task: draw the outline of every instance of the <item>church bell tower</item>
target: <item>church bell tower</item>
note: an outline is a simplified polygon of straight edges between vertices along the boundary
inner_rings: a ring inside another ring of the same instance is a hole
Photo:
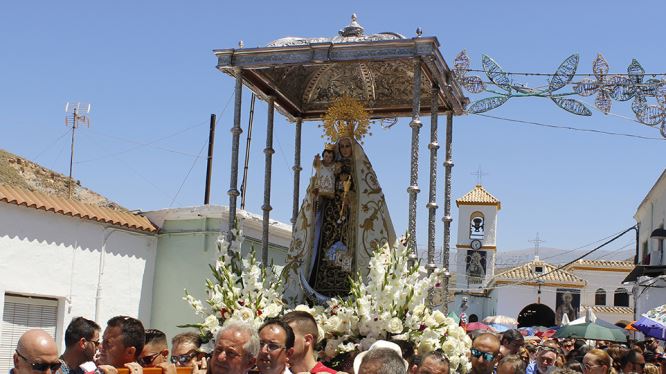
[[[484,189],[483,185],[477,184],[472,190],[456,201],[458,209],[458,221],[456,275],[457,289],[472,289],[485,287],[494,275],[496,247],[497,214],[501,207],[500,201]]]

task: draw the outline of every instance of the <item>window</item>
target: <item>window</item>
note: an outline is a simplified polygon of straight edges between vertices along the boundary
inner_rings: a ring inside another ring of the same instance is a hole
[[[595,297],[595,305],[604,306],[606,305],[606,293],[604,289],[600,288],[596,290]]]
[[[622,288],[619,288],[615,290],[614,299],[614,306],[619,306],[628,307],[629,305],[629,295],[626,289]]]
[[[484,216],[481,212],[477,211],[472,213],[470,217],[470,239],[474,240],[475,239],[484,240]]]
[[[0,373],[7,373],[13,366],[12,357],[18,340],[23,333],[30,329],[39,328],[44,330],[55,338],[56,334],[57,309],[58,301],[54,299],[21,296],[5,294],[0,344]]]

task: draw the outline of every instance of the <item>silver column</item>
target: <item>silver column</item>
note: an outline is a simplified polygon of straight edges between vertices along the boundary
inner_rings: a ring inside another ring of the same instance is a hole
[[[291,223],[292,223],[292,232],[297,221],[296,220],[298,215],[299,207],[300,179],[300,172],[302,171],[301,162],[301,144],[302,122],[302,118],[298,118],[295,125],[295,140],[294,147],[295,151],[294,156],[294,165],[292,168],[294,174],[293,185],[293,203]]]
[[[238,180],[239,141],[242,132],[241,125],[242,95],[242,72],[240,68],[235,68],[234,70],[236,78],[235,91],[234,124],[231,130],[232,136],[231,161],[230,173],[230,187],[228,191],[229,199],[229,207],[228,228],[230,236],[231,229],[235,228],[236,215],[237,199],[240,193],[237,188]]]
[[[438,132],[438,99],[439,87],[433,84],[431,91],[432,100],[431,105],[431,115],[430,142],[428,146],[430,153],[430,172],[429,195],[429,201],[426,206],[429,212],[428,221],[428,232],[427,263],[426,267],[429,275],[437,267],[434,261],[435,247],[435,236],[436,232],[435,228],[436,210],[437,209],[436,196],[437,162],[437,153],[439,148],[437,130]]]
[[[449,267],[450,245],[450,228],[452,220],[451,213],[451,174],[453,165],[452,156],[452,141],[453,119],[453,112],[449,110],[446,114],[447,115],[446,134],[446,145],[445,147],[446,159],[444,163],[445,169],[445,202],[443,222],[444,222],[443,247],[443,266],[445,270],[444,289],[444,299],[443,310],[446,315],[448,312],[450,271]]]
[[[409,194],[408,228],[409,236],[408,246],[412,253],[414,261],[417,255],[416,238],[416,211],[417,195],[420,191],[418,185],[418,167],[419,145],[419,131],[422,125],[420,119],[421,79],[422,74],[421,69],[422,61],[418,57],[414,63],[412,118],[410,125],[412,129],[411,143],[410,180],[410,184],[407,190]]]
[[[264,150],[265,158],[264,194],[264,201],[262,207],[263,214],[262,239],[262,266],[268,266],[269,223],[270,213],[272,209],[270,204],[271,196],[271,184],[272,162],[272,155],[274,154],[273,143],[274,113],[274,96],[269,96],[267,101],[268,103],[268,113],[266,139],[266,146]]]

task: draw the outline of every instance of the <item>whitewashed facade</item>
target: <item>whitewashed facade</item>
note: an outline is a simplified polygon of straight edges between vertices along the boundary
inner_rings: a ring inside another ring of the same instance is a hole
[[[3,322],[0,334],[0,360],[0,371],[5,370],[11,358],[5,351],[14,349],[16,343],[11,335],[19,334],[22,324],[38,326],[43,322],[47,330],[54,334],[61,351],[64,347],[64,330],[73,317],[81,316],[93,319],[103,327],[109,318],[118,315],[134,316],[149,324],[152,299],[153,277],[157,239],[155,234],[140,230],[134,230],[115,225],[66,215],[2,201],[0,205],[0,249],[2,256],[0,263],[0,307],[3,313]]]

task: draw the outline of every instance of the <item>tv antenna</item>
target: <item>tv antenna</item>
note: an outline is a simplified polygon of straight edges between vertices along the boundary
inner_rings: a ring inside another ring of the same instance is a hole
[[[90,126],[90,119],[87,115],[91,109],[91,105],[78,102],[79,103],[73,103],[67,102],[65,108],[66,115],[65,120],[65,125],[72,128],[71,144],[70,157],[69,172],[68,193],[68,197],[71,198],[73,189],[73,160],[74,156],[75,134],[77,128],[82,124],[88,127]]]

